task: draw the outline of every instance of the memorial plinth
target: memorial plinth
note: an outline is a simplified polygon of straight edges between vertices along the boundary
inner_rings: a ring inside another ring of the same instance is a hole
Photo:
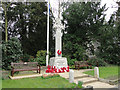
[[[65,67],[66,69],[68,65],[67,62],[67,58],[65,57],[53,57],[51,58],[50,59],[50,63],[49,64],[50,66],[54,66],[59,69]]]

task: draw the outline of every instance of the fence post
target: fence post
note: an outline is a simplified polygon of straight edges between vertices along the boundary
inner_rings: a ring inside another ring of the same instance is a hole
[[[72,83],[74,82],[74,70],[70,69],[69,72],[69,82]]]
[[[100,68],[96,67],[94,69],[94,76],[95,78],[99,78],[99,69]]]

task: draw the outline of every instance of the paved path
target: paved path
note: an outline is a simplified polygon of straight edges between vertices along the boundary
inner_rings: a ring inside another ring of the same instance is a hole
[[[83,83],[83,87],[85,87],[89,85],[93,86],[93,88],[113,88],[117,86],[115,85],[110,85],[110,84],[98,81],[99,80],[93,77],[89,77],[86,73],[85,75],[83,72],[91,70],[92,69],[83,69],[81,70],[74,70],[74,83],[76,83],[77,85],[78,81],[82,81]],[[60,73],[60,76],[65,77],[63,78],[69,79],[69,72],[65,72],[67,73]]]
[[[13,76],[8,76],[12,79],[19,79],[26,78],[35,77],[39,77],[43,75],[41,74],[30,74],[32,75],[27,75],[17,76],[11,77]]]

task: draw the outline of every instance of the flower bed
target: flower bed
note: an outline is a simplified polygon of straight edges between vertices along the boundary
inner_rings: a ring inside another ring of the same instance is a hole
[[[54,67],[56,66],[49,66],[48,64],[47,68],[46,73],[60,73],[69,72],[69,66],[60,68],[61,69]]]

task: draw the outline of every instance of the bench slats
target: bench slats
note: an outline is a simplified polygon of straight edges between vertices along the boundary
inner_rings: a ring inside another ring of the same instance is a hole
[[[40,74],[40,65],[39,67],[38,62],[28,62],[14,63],[12,61],[11,66],[11,76],[13,76],[14,72],[21,71],[29,71],[36,70],[38,74],[38,71]]]
[[[88,64],[87,61],[75,61],[75,69],[79,68],[78,69],[81,67],[89,67],[90,66],[91,68],[91,65]]]
[[[29,62],[17,63],[13,63],[12,61],[11,65],[20,65],[31,64],[38,64],[38,62]]]
[[[30,69],[16,69],[13,71],[27,71],[38,70],[38,68],[34,68]]]

